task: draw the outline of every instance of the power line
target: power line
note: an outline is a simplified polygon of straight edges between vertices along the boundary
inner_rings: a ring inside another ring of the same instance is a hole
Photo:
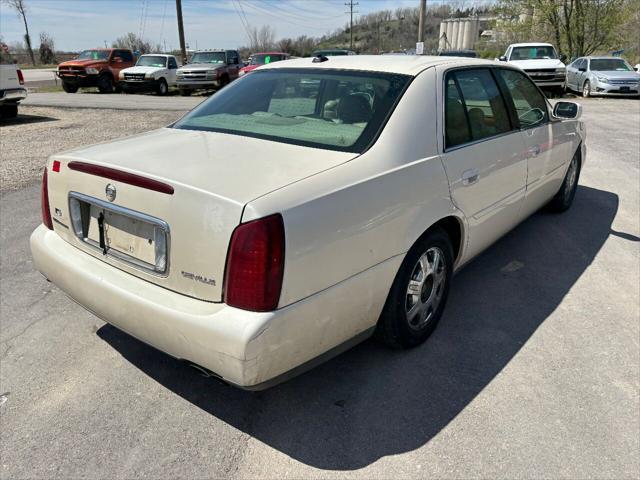
[[[354,6],[358,6],[359,4],[358,2],[354,3],[353,0],[349,0],[349,2],[344,4],[345,5],[349,7],[349,12],[345,12],[350,14],[350,49],[353,50],[353,14],[358,12],[354,12]]]

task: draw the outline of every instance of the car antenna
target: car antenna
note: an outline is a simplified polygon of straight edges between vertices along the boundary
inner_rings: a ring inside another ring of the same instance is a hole
[[[313,58],[312,63],[321,63],[329,60],[329,58],[321,54],[318,54]]]

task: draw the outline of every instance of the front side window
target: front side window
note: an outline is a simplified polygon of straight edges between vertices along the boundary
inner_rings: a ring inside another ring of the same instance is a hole
[[[470,141],[475,141],[494,136],[510,131],[511,127],[507,110],[499,90],[490,71],[486,69],[476,69],[472,70],[461,70],[449,73],[447,77],[447,92],[446,97],[445,120],[446,135],[448,139],[447,146],[449,147]]]
[[[526,47],[514,47],[511,54],[510,60],[521,60],[544,59],[558,59],[555,49],[551,46],[528,46]]]
[[[543,95],[528,77],[521,72],[513,70],[500,69],[496,72],[503,81],[512,99],[520,125],[524,128],[532,127],[547,122],[549,118],[548,116],[547,103]]]
[[[177,63],[175,58],[169,58],[168,65],[170,69],[176,69],[178,68]]]
[[[342,151],[363,152],[375,138],[408,84],[411,77],[404,75],[384,73],[302,69],[261,70],[246,76],[217,93],[175,124],[174,128],[217,132],[268,139],[274,141]]]
[[[147,55],[143,55],[137,60],[136,66],[158,67],[162,68],[166,66],[167,57]]]
[[[590,67],[591,71],[633,71],[630,65],[626,63],[626,61],[619,59],[609,58],[611,59],[592,59],[590,62]]]
[[[203,63],[216,64],[226,64],[226,57],[225,52],[198,52],[193,55],[191,62],[193,64]]]

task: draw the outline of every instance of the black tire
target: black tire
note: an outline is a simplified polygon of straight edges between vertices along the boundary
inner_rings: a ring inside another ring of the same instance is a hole
[[[18,104],[7,104],[0,106],[0,118],[5,119],[12,119],[17,117],[18,115]]]
[[[109,74],[104,74],[99,77],[98,82],[98,89],[100,93],[105,94],[113,93],[114,87],[113,79]]]
[[[393,348],[410,348],[420,345],[433,333],[445,308],[453,272],[453,249],[449,238],[445,231],[440,228],[435,228],[425,233],[407,253],[395,278],[376,328],[376,338]],[[429,273],[425,275],[420,263],[425,260],[428,267],[431,258],[436,267]],[[415,289],[416,295],[409,293],[410,281],[414,284]],[[430,300],[438,300],[438,303],[429,305]],[[437,253],[442,263],[434,259]]]
[[[583,97],[585,98],[589,98],[591,95],[590,83],[587,79],[583,85],[582,92],[581,92]]]
[[[569,209],[573,202],[577,188],[581,167],[579,155],[579,148],[574,155],[567,170],[564,180],[559,190],[548,204],[548,210],[558,213],[564,212]]]
[[[62,87],[64,92],[69,93],[76,93],[78,90],[78,86],[74,85],[64,82],[62,82]]]
[[[179,89],[179,94],[182,96],[190,96],[192,92],[191,90],[187,89]]]
[[[161,96],[167,95],[168,91],[168,87],[167,83],[164,78],[161,78],[158,82],[157,86],[156,87],[156,93]]]

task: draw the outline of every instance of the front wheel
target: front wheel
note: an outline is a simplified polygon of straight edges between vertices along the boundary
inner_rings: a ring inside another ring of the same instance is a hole
[[[445,307],[453,271],[453,251],[449,237],[441,228],[435,228],[423,236],[408,252],[395,278],[376,329],[376,337],[393,348],[411,348],[423,343],[434,331],[441,317]]]
[[[76,93],[78,90],[78,86],[67,83],[63,81],[62,83],[62,87],[65,93]]]
[[[582,91],[582,96],[585,98],[587,98],[591,96],[590,82],[588,80],[584,83]]]
[[[98,80],[98,86],[99,92],[104,94],[109,93],[113,93],[114,87],[113,80],[110,75],[101,75]]]
[[[156,89],[156,93],[161,96],[167,95],[168,91],[168,86],[165,80],[164,79],[160,79],[157,85]]]
[[[580,171],[580,163],[578,153],[577,151],[573,157],[568,168],[563,182],[560,189],[549,203],[548,206],[551,211],[559,213],[566,211],[572,204],[577,188]]]

